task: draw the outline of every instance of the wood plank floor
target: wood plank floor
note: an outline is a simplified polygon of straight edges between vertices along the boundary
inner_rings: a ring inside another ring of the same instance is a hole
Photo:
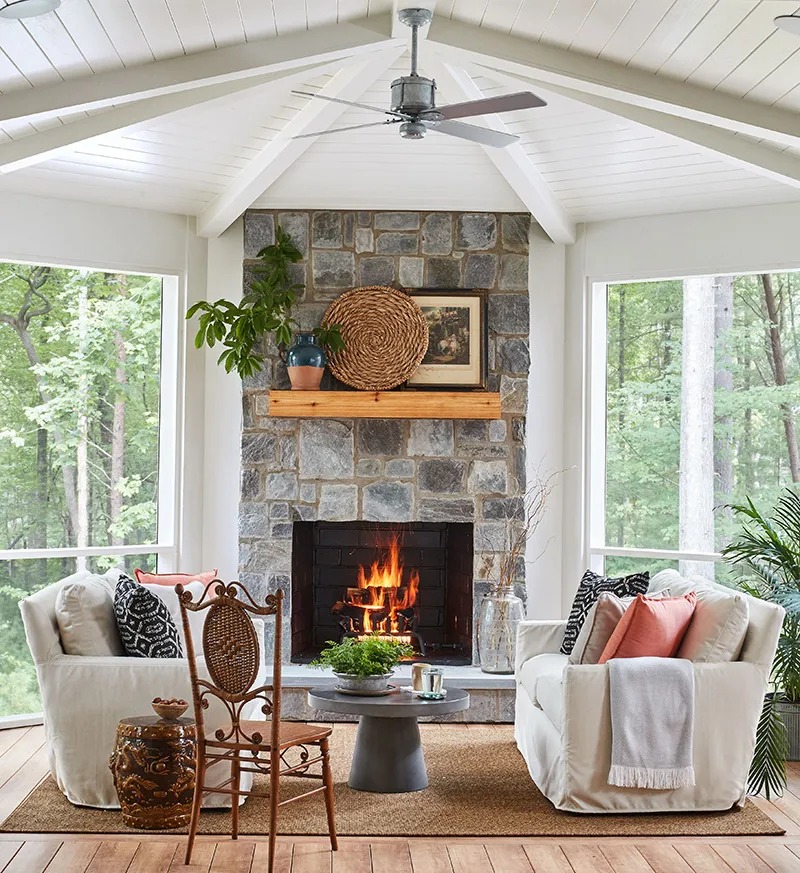
[[[788,832],[783,837],[654,838],[449,838],[445,839],[341,838],[339,851],[331,854],[326,838],[280,837],[276,873],[800,873],[800,763],[791,764],[786,796],[771,803],[756,797],[755,802]],[[96,835],[0,834],[0,873],[260,873],[267,870],[267,844],[265,838],[247,837],[236,842],[199,836],[190,867],[183,864],[185,837],[154,835],[143,839],[140,834]],[[0,730],[0,821],[4,819],[42,779],[48,770],[42,727]],[[465,726],[441,725],[440,730],[464,730]]]

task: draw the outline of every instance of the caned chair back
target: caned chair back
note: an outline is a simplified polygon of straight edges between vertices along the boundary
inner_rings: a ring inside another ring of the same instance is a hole
[[[280,716],[281,650],[283,592],[279,590],[267,596],[263,605],[257,604],[244,586],[238,582],[225,583],[215,579],[205,589],[199,601],[195,602],[191,592],[178,583],[175,588],[179,601],[191,679],[195,716],[200,736],[205,736],[203,714],[209,694],[221,700],[232,718],[229,729],[219,729],[215,735],[216,741],[238,743],[260,743],[263,739],[260,733],[247,733],[241,726],[241,712],[244,705],[257,698],[262,700],[261,713],[271,718],[276,732]],[[260,645],[250,614],[262,616],[275,616],[273,673],[272,684],[255,687],[260,663]],[[208,610],[202,633],[203,655],[211,682],[199,678],[188,612],[198,612]],[[207,596],[212,588],[216,595],[213,599]]]

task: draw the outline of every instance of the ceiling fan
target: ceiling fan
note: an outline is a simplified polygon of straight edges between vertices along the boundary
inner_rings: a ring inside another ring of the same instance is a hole
[[[494,147],[505,147],[519,140],[516,135],[463,123],[454,119],[546,106],[546,102],[530,92],[520,92],[499,97],[482,99],[440,107],[435,106],[436,81],[417,74],[418,44],[418,30],[432,21],[432,12],[424,8],[407,8],[399,11],[398,16],[401,22],[410,27],[412,31],[410,75],[395,79],[391,85],[391,106],[389,110],[304,91],[293,91],[294,94],[316,98],[381,113],[389,117],[382,121],[299,135],[295,138],[317,136],[364,128],[386,125],[399,125],[400,136],[407,139],[422,139],[429,130]]]

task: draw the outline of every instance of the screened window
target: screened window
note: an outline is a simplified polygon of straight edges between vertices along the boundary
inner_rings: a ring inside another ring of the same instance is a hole
[[[593,291],[592,334],[590,468],[590,551],[595,565],[623,573],[646,565],[654,571],[670,565],[713,578],[719,553],[737,528],[729,506],[751,499],[762,509],[771,508],[782,489],[800,482],[800,459],[795,418],[800,410],[800,276],[796,273],[766,273],[750,275],[689,277],[683,279],[596,285]],[[728,570],[717,562],[716,577],[723,581]]]
[[[165,423],[169,434],[174,433],[174,391],[161,392],[163,372],[174,373],[176,293],[165,297],[165,281],[160,277],[0,262],[0,493],[4,496],[0,506],[0,717],[39,712],[41,707],[34,673],[23,631],[17,602],[27,595],[78,570],[103,572],[113,566],[155,568],[158,558],[173,552],[171,498],[174,492],[173,463],[159,464],[169,447],[159,444]]]

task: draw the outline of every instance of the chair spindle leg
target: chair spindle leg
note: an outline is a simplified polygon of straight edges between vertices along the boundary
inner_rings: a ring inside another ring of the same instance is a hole
[[[187,866],[190,864],[193,847],[198,828],[205,780],[205,762],[203,753],[199,745],[198,746],[196,757],[196,780],[189,831],[185,863]]]
[[[323,781],[325,788],[324,794],[326,807],[329,835],[332,851],[338,850],[338,842],[335,825],[334,814],[334,801],[332,772],[330,764],[329,747],[329,743],[328,738],[323,738],[320,742],[320,747],[323,759],[322,763]]]
[[[232,776],[232,834],[232,839],[237,841],[239,832],[239,794],[241,775],[240,762],[237,760],[232,762],[231,766]]]

